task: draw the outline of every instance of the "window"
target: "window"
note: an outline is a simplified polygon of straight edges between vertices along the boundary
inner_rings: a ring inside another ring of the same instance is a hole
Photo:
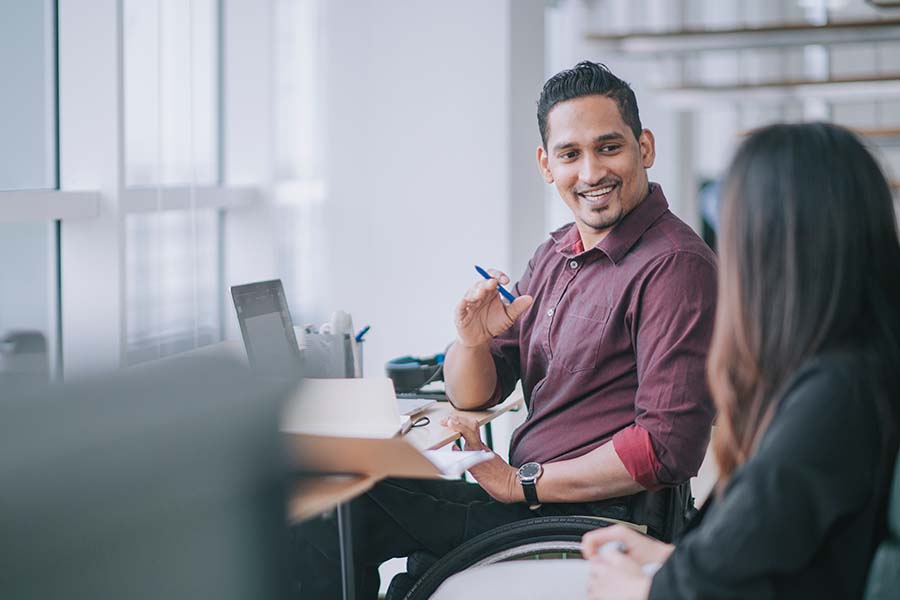
[[[5,84],[0,95],[0,202],[0,287],[4,292],[0,297],[0,389],[9,383],[46,380],[57,367],[56,357],[58,310],[56,224],[50,220],[15,222],[16,206],[27,206],[29,199],[14,191],[51,190],[57,188],[56,81],[55,3],[48,0],[25,2],[14,0],[0,0],[0,78]]]
[[[313,250],[322,247],[324,189],[322,157],[324,153],[321,126],[322,122],[320,12],[319,0],[276,0],[275,80],[274,95],[276,127],[275,132],[276,189],[275,202],[278,213],[278,270],[282,277],[289,305],[297,323],[325,319],[322,297],[328,275],[320,255]]]
[[[209,191],[219,180],[219,149],[218,4],[215,0],[126,0],[124,7],[126,192],[123,202],[127,211],[133,210],[137,198],[154,210],[126,215],[126,362],[131,364],[195,348],[220,340],[220,246],[219,215],[216,210],[198,208],[199,193]],[[172,198],[185,200],[172,209]]]
[[[57,187],[56,166],[55,4],[47,0],[42,1],[22,2],[15,0],[0,0],[0,79],[5,83],[0,99],[0,190],[49,189]]]
[[[188,350],[217,341],[219,337],[218,292],[219,271],[218,214],[213,210],[167,211],[156,213],[129,215],[126,220],[126,267],[127,273],[126,292],[128,344],[126,362],[133,364]]]
[[[217,3],[213,0],[127,0],[124,5],[126,160],[126,185],[143,186],[181,184],[212,184],[218,181],[218,20]]]
[[[275,95],[277,127],[275,132],[276,164],[276,180],[305,180],[316,179],[321,176],[322,141],[320,127],[322,120],[320,101],[321,84],[319,80],[320,39],[318,33],[319,6],[317,0],[278,0],[276,4],[276,52]]]

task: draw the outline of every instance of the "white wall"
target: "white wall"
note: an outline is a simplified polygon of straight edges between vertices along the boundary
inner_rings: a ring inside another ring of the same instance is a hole
[[[533,111],[527,122],[519,123],[523,104],[534,108],[543,71],[543,62],[532,54],[512,52],[511,10],[541,32],[544,2],[504,0],[439,3],[404,0],[335,0],[324,5],[326,140],[326,241],[322,251],[332,273],[327,305],[352,312],[356,326],[373,325],[365,349],[366,374],[379,374],[386,359],[409,353],[434,353],[454,339],[453,312],[456,302],[477,277],[472,265],[522,269],[525,260],[513,256],[512,240],[533,250],[545,235],[542,221],[534,227],[531,240],[516,238],[510,213],[521,209],[541,215],[541,187],[535,171],[533,187],[518,186],[516,197],[511,198],[512,178],[523,176],[519,166],[510,162],[510,155],[532,160],[538,137]],[[529,79],[537,83],[529,95],[512,97],[511,64],[516,64],[517,85]],[[511,130],[520,126],[534,136],[511,136]]]

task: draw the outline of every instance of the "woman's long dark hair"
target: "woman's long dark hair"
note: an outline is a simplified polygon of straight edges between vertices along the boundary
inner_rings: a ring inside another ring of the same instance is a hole
[[[890,187],[872,155],[850,131],[827,123],[775,125],[759,130],[743,142],[731,164],[724,185],[721,215],[719,299],[708,370],[712,393],[720,415],[713,446],[724,482],[752,453],[775,411],[780,388],[809,358],[835,347],[857,347],[871,365],[882,393],[877,394],[888,433],[895,430],[898,417],[898,377],[900,367],[900,247]]]

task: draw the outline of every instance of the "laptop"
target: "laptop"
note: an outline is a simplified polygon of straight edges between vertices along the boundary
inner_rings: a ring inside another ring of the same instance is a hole
[[[300,377],[302,367],[301,356],[281,280],[277,279],[230,287],[249,363],[254,370],[263,374],[290,377]]]
[[[298,345],[281,280],[275,279],[230,287],[249,363],[254,370],[265,375],[294,378],[299,378],[303,368],[303,357]],[[394,399],[400,415],[412,416],[423,411],[436,401],[431,399],[415,398]]]

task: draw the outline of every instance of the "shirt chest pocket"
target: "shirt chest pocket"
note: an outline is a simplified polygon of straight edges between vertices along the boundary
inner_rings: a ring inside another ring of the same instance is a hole
[[[570,372],[578,372],[597,368],[604,334],[610,316],[611,308],[604,305],[582,304],[559,315],[560,319],[556,324],[556,333],[553,346],[553,359],[560,362]]]

